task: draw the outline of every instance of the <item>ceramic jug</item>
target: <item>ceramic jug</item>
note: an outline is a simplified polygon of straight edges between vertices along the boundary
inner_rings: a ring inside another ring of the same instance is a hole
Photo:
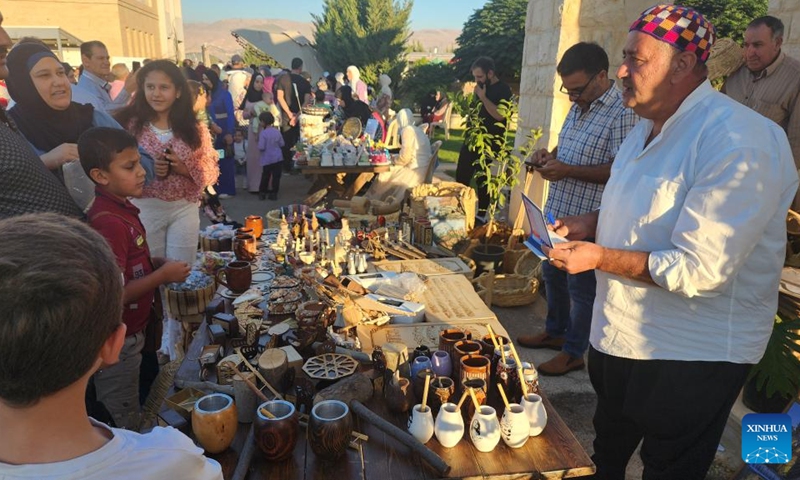
[[[411,415],[408,422],[408,429],[409,433],[422,443],[428,442],[434,434],[434,421],[431,408],[427,406],[423,407],[420,403],[413,407]]]
[[[442,405],[436,418],[434,429],[435,436],[441,445],[446,448],[452,448],[460,441],[464,433],[464,422],[460,412],[457,408],[456,404],[449,402]]]
[[[470,437],[475,447],[478,451],[486,453],[491,451],[496,447],[500,440],[501,436],[500,426],[495,409],[484,404],[475,414],[470,423]]]
[[[450,377],[453,372],[452,363],[449,353],[441,350],[435,350],[431,357],[432,369],[437,376]]]
[[[516,403],[512,403],[505,410],[500,422],[502,440],[511,448],[520,448],[525,444],[529,437],[529,431],[530,431],[528,419],[525,411],[521,405]]]
[[[317,456],[327,460],[332,460],[341,456],[345,451],[349,443],[352,430],[352,419],[350,415],[349,408],[345,403],[337,400],[325,400],[318,403],[312,408],[307,433],[308,441],[313,451]]]
[[[523,397],[521,404],[526,414],[529,425],[529,436],[537,436],[542,433],[547,423],[547,414],[541,396],[530,393]]]
[[[237,410],[233,400],[228,394],[214,393],[200,398],[196,403],[192,413],[192,430],[196,439],[208,453],[219,453],[227,449],[233,441],[238,426],[237,417]]]
[[[280,461],[289,457],[293,452],[298,439],[299,425],[298,416],[294,405],[284,400],[273,400],[262,404],[257,408],[254,427],[255,441],[267,460],[274,461]],[[262,409],[266,410],[276,418],[270,418],[262,413]]]

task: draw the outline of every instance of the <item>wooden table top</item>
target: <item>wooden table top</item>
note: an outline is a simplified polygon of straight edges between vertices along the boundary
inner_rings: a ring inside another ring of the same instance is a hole
[[[303,166],[297,167],[305,174],[315,174],[364,173],[380,173],[390,171],[392,165],[388,164],[384,165],[366,165],[344,166],[333,166],[329,167],[311,166]]]
[[[344,456],[334,463],[327,463],[317,458],[306,441],[303,426],[292,457],[280,463],[269,463],[256,448],[247,478],[251,480],[269,479],[273,480],[322,479],[412,480],[446,478],[481,479],[564,478],[591,475],[596,470],[593,463],[546,397],[542,395],[548,415],[548,423],[543,433],[536,437],[531,437],[521,449],[511,449],[501,441],[492,453],[481,453],[474,448],[465,431],[465,436],[454,448],[448,449],[442,447],[434,437],[426,445],[453,468],[444,478],[393,438],[353,414],[354,429],[368,436],[369,440],[363,444],[362,451],[349,448]],[[204,320],[190,347],[185,360],[175,378],[197,382],[199,370],[197,359],[203,346],[209,342]],[[221,463],[225,480],[231,479],[250,428],[250,424],[239,424],[235,440],[229,449],[218,455],[208,455]],[[377,390],[371,400],[365,403],[372,411],[405,431],[408,415],[389,412]]]

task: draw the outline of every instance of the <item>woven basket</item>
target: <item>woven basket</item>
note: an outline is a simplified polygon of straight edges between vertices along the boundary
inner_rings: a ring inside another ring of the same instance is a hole
[[[489,271],[480,276],[471,280],[471,282],[479,298],[489,307],[491,307],[492,303],[493,286],[492,284],[493,276]]]
[[[536,294],[539,283],[537,279],[530,277],[513,274],[501,274],[495,276],[491,301],[493,306],[504,307],[510,307],[528,305],[532,303],[536,300]]]
[[[424,184],[418,185],[411,190],[410,194],[412,215],[415,217],[427,217],[428,213],[425,208],[424,201],[425,197],[432,196],[437,197],[454,196],[458,198],[460,208],[465,215],[466,223],[466,231],[471,231],[474,226],[474,221],[476,213],[477,197],[474,189],[456,182],[441,182],[434,184]]]
[[[308,206],[299,204],[293,204],[282,207],[282,208],[269,211],[266,216],[267,222],[266,228],[276,229],[280,228],[281,216],[282,212],[285,213],[287,221],[291,222],[294,213],[297,212],[298,216],[306,213],[311,210]]]
[[[542,280],[542,273],[541,260],[532,252],[526,249],[526,253],[519,258],[514,267],[514,274],[531,278],[535,278],[541,282]]]
[[[740,68],[744,63],[744,58],[742,54],[742,48],[733,40],[729,38],[717,39],[711,49],[707,63],[708,71],[708,79],[712,81],[730,75]]]
[[[523,244],[516,244],[513,249],[507,249],[504,255],[503,264],[503,273],[510,274],[516,273],[515,268],[520,258],[521,258],[527,253],[531,253],[529,249]]]
[[[341,209],[342,218],[346,218],[350,221],[351,228],[355,228],[360,225],[361,221],[366,221],[369,223],[373,223],[377,221],[378,216],[383,216],[386,220],[386,224],[399,222],[400,211],[384,214],[354,214],[348,209]]]
[[[205,308],[215,295],[216,290],[215,283],[211,282],[208,286],[198,290],[186,291],[178,291],[165,288],[166,297],[171,313],[175,314],[182,317],[189,317],[201,315],[205,314]]]

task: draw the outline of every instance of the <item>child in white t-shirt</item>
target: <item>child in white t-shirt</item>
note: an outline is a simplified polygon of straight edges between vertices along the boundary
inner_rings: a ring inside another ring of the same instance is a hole
[[[234,134],[233,153],[235,161],[235,176],[242,176],[242,188],[247,189],[246,153],[247,147],[247,141],[241,129],[237,128]]]

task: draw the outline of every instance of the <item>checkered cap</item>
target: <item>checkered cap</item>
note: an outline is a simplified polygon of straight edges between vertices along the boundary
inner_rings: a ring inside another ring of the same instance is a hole
[[[645,33],[657,39],[670,44],[682,51],[693,52],[702,63],[709,58],[710,50],[716,38],[716,31],[712,24],[698,12],[691,8],[677,5],[661,4],[646,9],[641,15],[631,26],[629,31],[637,31]]]

